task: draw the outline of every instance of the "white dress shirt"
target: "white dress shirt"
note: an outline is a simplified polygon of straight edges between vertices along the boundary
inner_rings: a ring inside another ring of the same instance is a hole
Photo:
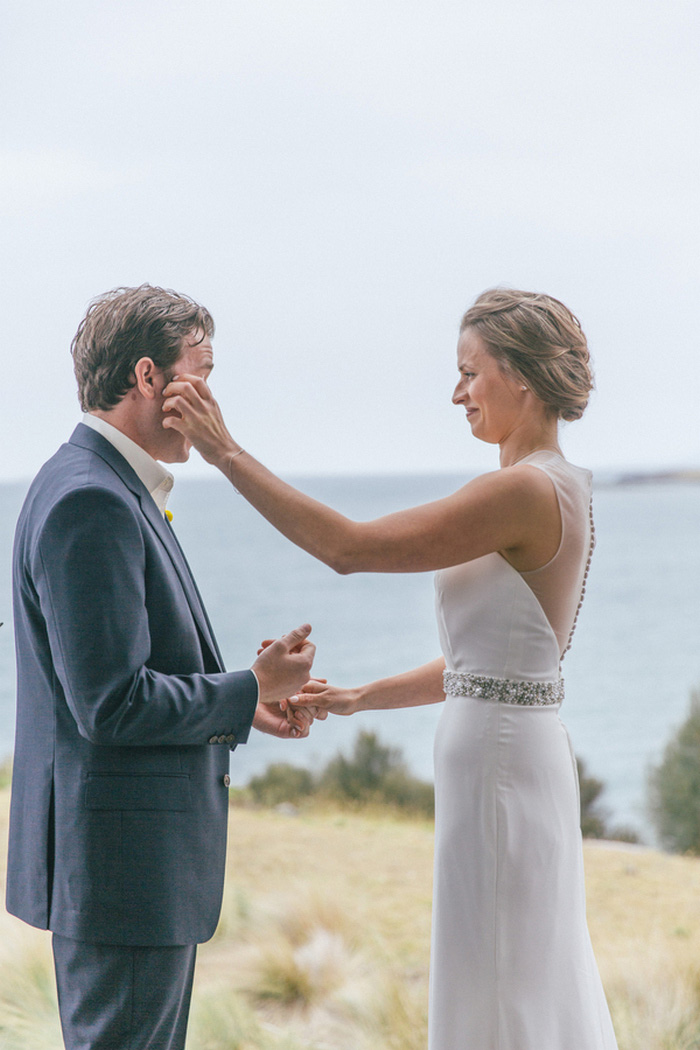
[[[165,516],[167,501],[174,484],[174,476],[140,446],[117,428],[103,419],[86,412],[81,419],[83,423],[99,433],[112,444],[130,465],[154,500],[162,516]]]

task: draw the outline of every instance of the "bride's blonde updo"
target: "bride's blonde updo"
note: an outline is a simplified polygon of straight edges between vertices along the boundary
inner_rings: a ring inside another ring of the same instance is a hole
[[[568,421],[579,419],[585,410],[594,383],[586,337],[577,318],[563,303],[548,295],[501,288],[496,288],[481,293],[463,317],[459,333],[470,327],[480,336],[488,351],[503,368],[524,382],[556,417]]]

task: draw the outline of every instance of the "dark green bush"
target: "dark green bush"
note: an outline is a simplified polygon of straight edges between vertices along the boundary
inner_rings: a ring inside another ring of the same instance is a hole
[[[361,731],[356,739],[352,755],[349,759],[344,754],[339,754],[329,762],[320,777],[319,786],[322,792],[332,797],[363,801],[373,798],[381,789],[388,775],[396,770],[405,771],[400,751],[381,744],[374,733]]]
[[[357,736],[351,756],[336,754],[316,777],[308,770],[285,764],[273,764],[261,775],[250,779],[248,789],[254,800],[263,805],[277,805],[283,802],[298,802],[312,796],[330,799],[342,805],[387,805],[400,810],[428,817],[434,816],[434,785],[415,778],[407,771],[401,750],[382,744],[375,733],[362,731]],[[584,837],[613,838],[633,842],[638,840],[633,830],[607,827],[605,810],[600,807],[600,796],[604,788],[602,781],[587,775],[584,762],[577,759],[581,793],[581,825]]]
[[[340,753],[332,758],[317,777],[305,769],[284,763],[270,765],[263,774],[250,779],[247,789],[253,800],[261,804],[273,806],[285,802],[299,802],[312,796],[329,799],[341,804],[360,806],[369,804],[388,805],[395,808],[431,817],[434,812],[434,793],[433,786],[410,775],[405,766],[400,750],[382,745],[374,733],[359,732],[350,758]]]
[[[393,770],[388,773],[383,782],[379,797],[380,801],[394,806],[398,808],[430,818],[434,817],[435,808],[434,787],[432,783],[422,781],[401,770]]]
[[[308,770],[286,763],[276,763],[268,766],[264,773],[251,779],[248,785],[249,790],[255,801],[264,805],[273,806],[285,802],[296,802],[312,794],[316,790],[313,775]]]
[[[576,761],[578,769],[580,789],[581,809],[581,830],[584,838],[606,839],[634,843],[639,842],[639,836],[634,829],[622,826],[608,826],[608,815],[604,807],[600,805],[600,797],[604,789],[604,783],[600,780],[587,774],[585,761],[577,757]]]
[[[668,742],[660,762],[649,774],[648,795],[650,814],[662,845],[673,852],[700,855],[700,691],[696,690],[691,693],[689,711],[685,720]]]
[[[606,819],[604,811],[599,808],[599,798],[604,788],[603,782],[597,778],[588,776],[586,772],[586,766],[584,760],[577,758],[577,763],[580,788],[581,814],[581,829],[584,837],[601,839],[606,837]]]
[[[358,734],[351,757],[340,754],[330,761],[320,776],[318,785],[320,793],[336,800],[364,804],[371,803],[388,805],[429,816],[434,814],[434,785],[415,779],[407,770],[400,750],[382,745],[374,733],[363,731]]]

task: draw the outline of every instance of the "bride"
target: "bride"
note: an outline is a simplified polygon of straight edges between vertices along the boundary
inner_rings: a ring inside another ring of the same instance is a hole
[[[579,419],[593,387],[587,345],[578,320],[559,300],[541,294],[495,289],[481,294],[462,319],[457,353],[459,378],[452,400],[464,410],[474,437],[500,447],[500,469],[476,478],[449,497],[368,522],[354,522],[281,481],[234,441],[204,380],[180,375],[165,389],[164,426],[178,429],[286,537],[339,572],[436,572],[436,609],[443,656],[417,669],[351,689],[310,681],[293,703],[345,715],[358,711],[445,702],[435,741],[436,841],[430,988],[429,1050],[615,1050],[616,1043],[586,924],[577,771],[568,734],[558,714],[565,693],[559,665],[571,643],[594,545],[590,472],[567,463],[558,444],[558,421]]]

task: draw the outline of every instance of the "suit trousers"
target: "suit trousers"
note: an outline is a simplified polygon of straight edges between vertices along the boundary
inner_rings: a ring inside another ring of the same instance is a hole
[[[151,947],[90,944],[53,934],[52,940],[61,1023],[66,1050],[184,1050],[197,945]]]

